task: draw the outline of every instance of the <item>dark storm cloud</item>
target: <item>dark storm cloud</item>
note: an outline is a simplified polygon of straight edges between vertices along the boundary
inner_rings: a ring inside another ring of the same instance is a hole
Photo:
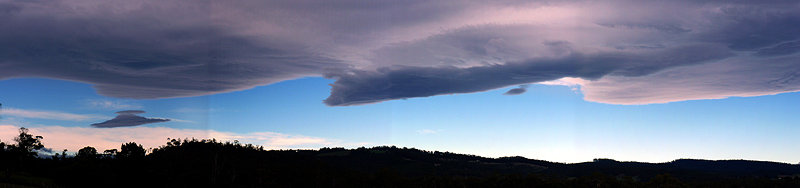
[[[169,119],[155,118],[148,118],[137,115],[138,114],[146,113],[145,111],[137,110],[127,110],[125,111],[121,111],[117,112],[118,115],[114,118],[110,120],[99,123],[92,124],[91,127],[102,128],[108,128],[123,127],[136,126],[145,124],[154,123],[165,122],[170,121]]]
[[[730,88],[706,87],[707,93],[735,89],[734,95],[767,91],[786,91],[746,85],[749,79],[777,70],[767,66],[781,58],[791,58],[799,52],[800,30],[800,4],[795,1],[563,1],[436,1],[257,1],[253,0],[213,1],[94,1],[72,0],[34,1],[0,0],[0,79],[39,77],[68,80],[91,84],[101,95],[126,98],[162,98],[204,95],[242,90],[286,80],[309,76],[322,76],[337,79],[325,104],[336,106],[371,103],[387,100],[458,93],[468,93],[570,77],[601,81],[605,77],[614,77],[615,82],[603,82],[603,91],[619,91],[627,86],[617,85],[635,78],[645,78],[661,71],[726,59],[746,59],[762,66],[750,66],[752,73],[744,72],[731,78]],[[689,81],[713,80],[706,74],[693,74]],[[628,96],[623,93],[613,92],[601,96]],[[647,95],[664,95],[668,93],[652,92]]]

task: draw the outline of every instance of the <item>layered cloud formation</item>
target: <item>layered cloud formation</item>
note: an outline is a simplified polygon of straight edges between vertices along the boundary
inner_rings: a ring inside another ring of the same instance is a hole
[[[156,118],[148,118],[137,115],[138,114],[146,113],[145,111],[137,110],[128,110],[124,111],[120,111],[116,113],[118,114],[115,118],[99,123],[95,123],[90,126],[100,128],[108,128],[123,127],[136,126],[145,124],[154,123],[165,122],[170,121],[170,119]]]
[[[726,1],[674,1],[664,2],[608,1],[499,2],[489,1],[249,1],[104,1],[58,0],[48,2],[1,0],[0,8],[0,79],[19,77],[43,77],[91,83],[101,95],[126,98],[162,98],[204,95],[241,90],[305,76],[321,76],[335,80],[325,104],[335,106],[364,104],[397,99],[483,91],[511,86],[560,80],[564,83],[580,85],[586,100],[617,104],[644,104],[685,100],[764,95],[800,91],[800,10],[800,3],[793,1],[730,2]],[[523,89],[508,94],[520,94]]]

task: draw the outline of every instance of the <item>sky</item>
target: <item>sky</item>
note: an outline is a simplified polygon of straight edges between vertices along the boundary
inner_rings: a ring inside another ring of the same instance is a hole
[[[74,151],[88,145],[102,150],[119,147],[122,142],[134,141],[150,148],[165,144],[168,138],[212,138],[257,144],[274,149],[393,145],[494,157],[517,156],[561,162],[580,162],[602,157],[630,161],[665,162],[680,158],[764,160],[795,163],[799,162],[798,133],[800,78],[800,3],[792,1],[680,1],[658,2],[620,1],[346,1],[94,1],[72,0],[34,1],[0,0],[0,141],[9,142],[19,127],[29,127],[32,133],[44,136],[44,143],[49,149]]]

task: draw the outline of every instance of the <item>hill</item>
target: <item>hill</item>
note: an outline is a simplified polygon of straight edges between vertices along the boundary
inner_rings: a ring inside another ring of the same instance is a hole
[[[75,157],[33,158],[13,158],[8,152],[0,153],[3,167],[0,177],[0,186],[79,187],[117,186],[128,187],[204,187],[213,186],[236,187],[532,187],[740,187],[800,187],[800,179],[793,177],[800,174],[800,165],[760,161],[734,160],[713,161],[709,160],[681,159],[666,163],[621,162],[609,159],[597,159],[591,162],[569,164],[515,157],[489,158],[472,155],[385,146],[353,149],[335,148],[324,148],[317,150],[264,150],[259,147],[234,143],[223,143],[212,140],[173,140],[164,146],[154,149],[146,155],[131,154],[131,145],[123,145],[123,151],[112,155],[80,155]]]

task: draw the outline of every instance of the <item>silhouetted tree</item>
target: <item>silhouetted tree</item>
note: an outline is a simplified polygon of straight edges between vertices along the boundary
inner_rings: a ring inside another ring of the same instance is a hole
[[[65,153],[69,150],[65,149],[64,149],[61,154],[57,153],[55,153],[55,154],[52,158],[52,159],[57,160],[63,160],[67,158],[67,153]]]
[[[118,152],[118,150],[116,149],[106,149],[108,150],[104,150],[103,155],[104,158],[113,158]]]
[[[3,157],[7,155],[8,153],[7,146],[4,142],[0,141],[0,157]],[[0,158],[0,160],[6,159],[4,158]]]
[[[0,156],[0,185],[17,184],[27,187],[85,187],[115,185],[127,187],[505,187],[611,187],[615,188],[646,187],[676,188],[685,187],[800,187],[800,178],[796,178],[790,174],[800,174],[800,166],[781,163],[733,160],[726,161],[682,160],[665,163],[650,163],[622,162],[609,159],[598,159],[593,162],[569,164],[536,160],[519,157],[488,158],[472,155],[385,146],[355,149],[335,148],[325,148],[318,150],[265,150],[256,146],[234,142],[219,142],[213,139],[169,139],[168,143],[147,153],[146,160],[128,160],[145,157],[146,151],[141,145],[132,142],[123,144],[120,153],[113,149],[103,151],[104,155],[118,154],[116,159],[90,160],[53,160],[36,158],[21,160],[16,154]],[[78,151],[76,158],[95,155],[100,156],[94,148],[86,147]],[[148,179],[153,181],[134,181],[137,179]],[[60,156],[66,156],[66,150]]]
[[[19,135],[14,139],[17,143],[16,145],[12,146],[13,150],[20,153],[22,156],[31,158],[39,156],[36,151],[45,147],[41,142],[42,136],[34,136],[28,133],[28,129],[22,126],[19,130]]]
[[[88,146],[86,146],[78,151],[76,155],[76,158],[85,159],[94,159],[98,158],[98,154],[96,149],[92,147]]]
[[[140,159],[144,157],[146,152],[144,148],[140,145],[135,143],[136,142],[129,142],[131,143],[126,143],[121,146],[121,150],[116,154],[116,157],[122,159]]]

